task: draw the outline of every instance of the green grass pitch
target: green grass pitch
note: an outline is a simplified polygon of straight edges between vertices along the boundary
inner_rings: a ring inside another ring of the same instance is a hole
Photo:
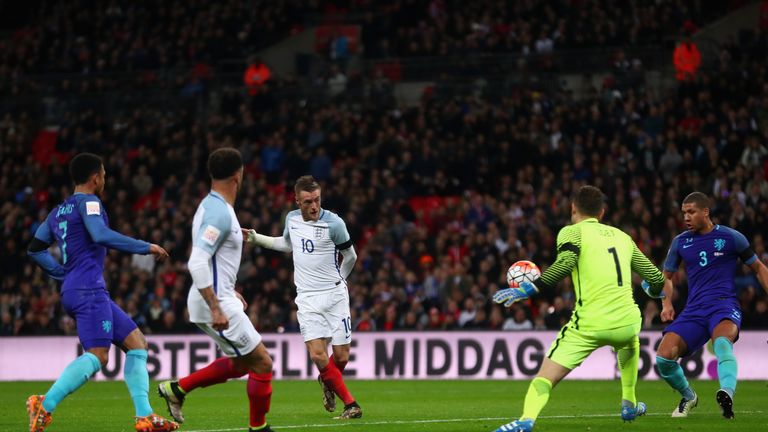
[[[348,421],[334,420],[322,407],[320,389],[316,381],[278,381],[273,382],[274,390],[269,420],[276,431],[442,431],[490,431],[520,414],[528,381],[349,381],[348,386],[364,408],[363,419]],[[688,418],[672,419],[670,414],[680,397],[660,381],[639,382],[638,397],[649,405],[649,414],[632,423],[622,423],[619,417],[620,385],[619,381],[586,381],[566,380],[555,389],[536,426],[536,431],[763,431],[768,430],[768,383],[764,381],[740,382],[735,400],[736,419],[729,421],[722,418],[714,397],[718,383],[711,381],[692,382],[700,397],[699,405]],[[63,402],[54,415],[54,421],[46,432],[87,431],[132,431],[133,410],[125,385],[121,382],[90,382]],[[248,415],[244,380],[194,391],[185,404],[186,421],[181,429],[189,432],[246,431]],[[28,431],[24,403],[28,394],[44,392],[51,383],[14,382],[0,384],[0,431]],[[155,393],[155,383],[151,383],[151,403],[158,413],[167,414],[164,403]]]

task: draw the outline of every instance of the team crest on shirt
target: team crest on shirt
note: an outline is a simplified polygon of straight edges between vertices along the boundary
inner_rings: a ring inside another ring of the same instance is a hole
[[[325,236],[324,235],[325,230],[321,227],[315,227],[314,230],[314,235],[315,239],[321,239]]]
[[[714,242],[714,247],[717,251],[721,251],[725,246],[726,241],[723,239],[715,239]]]

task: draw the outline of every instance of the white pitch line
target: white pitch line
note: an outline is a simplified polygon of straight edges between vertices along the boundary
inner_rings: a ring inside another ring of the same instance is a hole
[[[354,426],[397,425],[416,424],[451,423],[460,422],[495,421],[511,421],[511,417],[483,417],[481,418],[468,418],[413,420],[397,420],[387,421],[365,422],[354,420],[349,421],[345,420],[338,423],[311,424],[293,425],[272,425],[277,429],[327,428]],[[617,413],[610,414],[559,415],[540,416],[539,419],[565,419],[588,418],[596,418],[619,417]],[[242,431],[242,428],[212,429],[189,430],[185,432],[221,432]],[[762,414],[764,411],[735,411],[735,413],[744,414]],[[645,416],[670,416],[666,413],[649,413]]]

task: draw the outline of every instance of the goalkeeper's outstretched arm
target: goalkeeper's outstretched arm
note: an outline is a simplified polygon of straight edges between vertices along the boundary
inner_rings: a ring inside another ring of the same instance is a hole
[[[631,267],[633,271],[641,276],[649,285],[649,294],[657,298],[661,294],[662,290],[666,291],[665,287],[665,283],[668,279],[639,249],[636,244],[633,243],[633,248],[631,260]],[[671,293],[666,293],[664,294],[669,294],[669,298],[671,298]]]
[[[540,277],[534,283],[540,293],[544,289],[553,289],[559,282],[572,273],[574,268],[578,262],[581,246],[581,229],[572,225],[563,228],[558,235],[557,242],[557,257],[554,263],[542,273]]]

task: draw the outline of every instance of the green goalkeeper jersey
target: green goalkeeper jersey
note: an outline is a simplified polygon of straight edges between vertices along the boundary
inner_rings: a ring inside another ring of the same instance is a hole
[[[589,330],[611,329],[634,324],[641,320],[640,311],[634,300],[631,274],[632,270],[642,276],[652,287],[657,288],[664,285],[664,276],[638,248],[630,236],[618,229],[598,222],[596,218],[589,218],[578,223],[567,226],[560,230],[557,239],[557,261],[543,273],[536,283],[539,288],[551,287],[571,273],[575,292],[575,309],[571,318],[570,324],[578,329]]]

